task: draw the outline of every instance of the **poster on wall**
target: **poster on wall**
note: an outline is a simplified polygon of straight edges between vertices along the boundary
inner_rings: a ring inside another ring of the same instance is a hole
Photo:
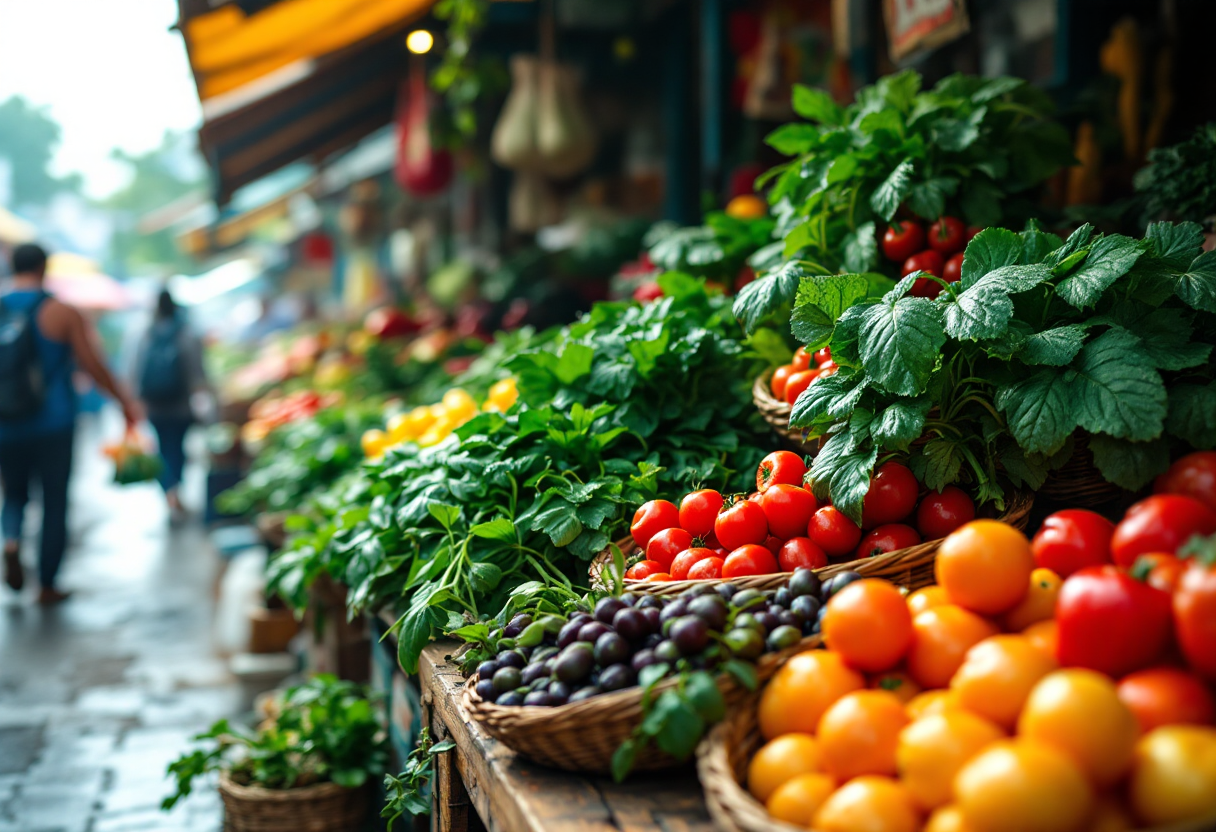
[[[897,62],[916,52],[935,48],[956,39],[969,31],[970,25],[965,6],[964,0],[884,0],[883,7],[891,60]]]

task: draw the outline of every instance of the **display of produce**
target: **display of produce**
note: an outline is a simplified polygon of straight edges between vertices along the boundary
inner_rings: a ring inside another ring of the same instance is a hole
[[[1007,525],[978,519],[943,540],[936,563],[937,585],[903,597],[897,587],[874,578],[855,581],[829,598],[820,618],[825,650],[794,655],[770,680],[754,707],[708,738],[700,760],[713,812],[736,818],[757,818],[740,786],[765,807],[770,825],[752,828],[919,830],[965,829],[980,832],[1152,828],[1216,818],[1216,696],[1212,607],[1216,536],[1176,520],[1207,512],[1206,522],[1216,523],[1216,516],[1198,504],[1152,528],[1179,532],[1135,565],[1111,563],[1111,537],[1138,533],[1152,501],[1190,498],[1164,494],[1132,507],[1117,526],[1086,525],[1085,513],[1065,511],[1048,519],[1033,542]],[[755,746],[741,783],[723,781],[722,763],[740,741]],[[1092,561],[1061,580],[1041,563],[1051,559],[1076,568],[1080,553]],[[1159,584],[1150,576],[1166,559],[1178,565],[1175,585]]]
[[[120,485],[130,485],[154,480],[162,471],[162,462],[160,457],[155,451],[154,444],[150,438],[133,431],[127,431],[121,441],[103,447],[102,453],[114,463],[113,481]]]

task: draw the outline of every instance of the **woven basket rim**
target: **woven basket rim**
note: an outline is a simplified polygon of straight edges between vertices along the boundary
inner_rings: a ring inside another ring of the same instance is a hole
[[[753,397],[758,405],[763,404],[773,409],[783,409],[790,412],[793,408],[789,403],[779,400],[772,394],[770,382],[772,376],[775,371],[774,368],[767,368],[753,381]]]
[[[863,574],[884,570],[899,569],[905,562],[918,560],[930,553],[935,553],[944,537],[920,543],[914,546],[875,556],[830,565],[814,570],[816,574],[829,576],[845,571],[860,571],[857,567],[866,567]],[[655,592],[662,594],[675,594],[698,586],[731,583],[746,587],[787,580],[792,572],[779,572],[728,581],[724,579],[703,579],[663,582],[653,582],[624,579],[625,591]],[[1018,490],[1013,492],[1005,511],[995,519],[1015,525],[1021,523],[1023,527],[1034,503],[1034,492]],[[605,586],[601,573],[611,562],[611,547],[598,553],[589,566],[589,576],[593,585]],[[632,538],[624,538],[612,544],[625,551],[626,546],[633,547]]]
[[[233,780],[229,771],[225,770],[220,773],[219,789],[239,799],[252,801],[271,802],[280,802],[325,797],[354,792],[359,789],[341,786],[331,781],[325,781],[304,786],[285,789],[273,789],[262,786],[248,786],[240,784]]]

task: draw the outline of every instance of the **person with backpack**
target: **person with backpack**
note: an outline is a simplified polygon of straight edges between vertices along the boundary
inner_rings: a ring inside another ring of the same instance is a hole
[[[40,603],[53,605],[69,597],[54,582],[67,545],[68,484],[71,474],[76,407],[72,375],[77,366],[92,377],[100,389],[119,402],[129,427],[143,420],[142,406],[116,381],[102,359],[95,330],[79,311],[49,296],[43,287],[48,254],[35,244],[17,246],[12,253],[13,276],[10,289],[0,296],[0,484],[4,488],[0,520],[4,541],[4,579],[9,587],[19,592],[25,583],[20,554],[24,516],[34,480],[41,486],[42,520],[39,548]]]
[[[194,392],[207,388],[200,341],[191,332],[183,314],[167,288],[159,294],[152,322],[140,343],[136,357],[136,383],[139,394],[148,411],[148,418],[156,434],[163,465],[159,479],[174,520],[184,512],[178,491],[186,459],[184,445],[186,434],[194,421],[191,399]]]

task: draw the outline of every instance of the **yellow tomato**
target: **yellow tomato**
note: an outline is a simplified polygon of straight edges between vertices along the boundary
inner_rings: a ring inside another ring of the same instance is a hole
[[[416,436],[420,435],[428,429],[435,421],[435,417],[429,408],[422,406],[413,408],[406,416],[406,421],[410,435]]]
[[[1036,568],[1031,573],[1028,591],[1023,600],[1003,617],[1002,624],[1007,631],[1021,632],[1033,624],[1053,618],[1061,583],[1060,577],[1048,568]]]
[[[891,693],[905,705],[922,693],[921,687],[905,672],[897,670],[882,673],[871,677],[868,686],[872,689],[884,690]]]
[[[1035,646],[1054,659],[1057,653],[1058,637],[1058,625],[1055,619],[1048,619],[1031,625],[1022,632],[1023,636]]]
[[[910,611],[913,616],[933,607],[946,605],[951,603],[943,588],[935,584],[917,590],[908,595],[906,600]]]
[[[951,802],[955,776],[968,761],[986,747],[1004,738],[1005,734],[998,726],[981,717],[965,711],[954,711],[925,717],[905,727],[900,734],[897,751],[897,763],[900,780],[918,805],[926,812]]]
[[[770,741],[758,750],[749,764],[747,782],[750,793],[762,803],[767,801],[781,785],[797,775],[821,771],[821,763],[819,746],[814,737],[806,734],[795,733],[781,736]]]
[[[921,832],[971,832],[966,826],[961,812],[956,805],[948,805],[937,809],[930,815]]]
[[[844,695],[828,708],[820,719],[817,732],[824,769],[843,781],[862,775],[894,775],[896,771],[896,750],[900,732],[909,721],[902,703],[895,695],[883,690],[859,690]]]
[[[962,707],[986,718],[1007,730],[1013,727],[1031,690],[1046,675],[1057,668],[1057,662],[1021,635],[998,635],[981,641],[969,650],[962,664],[951,680],[950,687]]]
[[[1171,725],[1158,728],[1145,735],[1137,745],[1130,783],[1131,804],[1136,815],[1146,825],[1157,826],[1204,818],[1216,819],[1216,728],[1190,725]]]
[[[953,694],[947,689],[934,689],[925,691],[915,696],[906,704],[905,708],[910,719],[914,721],[930,715],[944,713],[951,710],[957,710],[961,708]]]
[[[759,723],[762,735],[767,739],[794,732],[810,734],[814,732],[823,713],[842,696],[865,687],[865,677],[846,666],[839,655],[823,650],[814,650],[795,655],[781,667],[766,686],[761,696],[758,712]]]
[[[453,388],[444,394],[442,403],[452,417],[461,421],[465,421],[477,414],[478,410],[476,403],[467,392],[459,388]]]
[[[487,396],[487,404],[492,404],[499,410],[506,411],[515,403],[518,397],[517,385],[514,376],[501,380],[492,385]]]
[[[363,433],[361,440],[361,446],[365,457],[369,459],[376,459],[382,455],[388,440],[388,438],[384,432],[378,429],[371,429]]]
[[[1018,735],[1051,745],[1070,756],[1097,787],[1111,786],[1126,773],[1131,765],[1139,729],[1138,723],[1132,711],[1119,699],[1115,685],[1108,677],[1093,671],[1075,668],[1055,671],[1042,678],[1030,692],[1018,722]]]
[[[402,442],[413,438],[418,434],[414,433],[407,414],[398,413],[388,419],[387,426],[387,433],[393,442]]]
[[[814,816],[813,828],[819,832],[915,832],[919,827],[919,817],[911,798],[900,784],[891,778],[867,775],[853,779],[829,796]]]
[[[1079,832],[1088,818],[1093,802],[1092,789],[1079,768],[1068,756],[1049,745],[1032,739],[1020,738],[994,744],[969,761],[959,772],[954,783],[955,798],[966,827],[974,832]]]
[[[773,818],[795,825],[809,828],[817,811],[836,788],[835,782],[829,775],[817,772],[800,774],[783,783],[771,796],[766,803],[766,809]]]
[[[742,194],[731,199],[726,205],[725,212],[728,216],[738,219],[755,219],[766,216],[768,212],[768,207],[764,200],[754,194]]]

